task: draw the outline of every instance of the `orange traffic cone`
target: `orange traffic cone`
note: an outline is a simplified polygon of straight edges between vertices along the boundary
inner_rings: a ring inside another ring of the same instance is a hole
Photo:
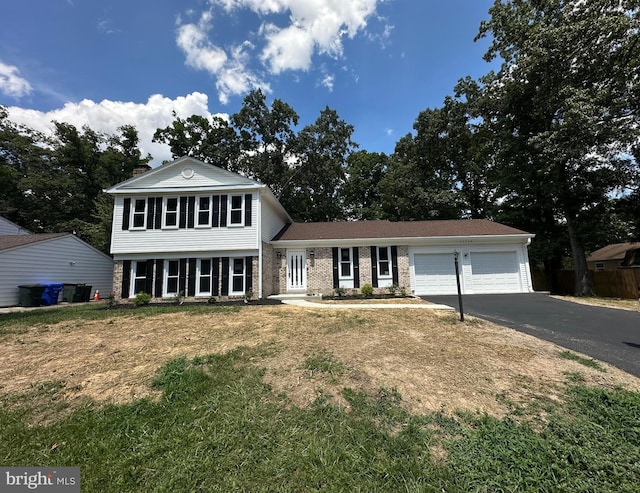
[[[93,298],[94,301],[99,301],[100,299],[100,297],[99,290],[96,290],[96,291]]]

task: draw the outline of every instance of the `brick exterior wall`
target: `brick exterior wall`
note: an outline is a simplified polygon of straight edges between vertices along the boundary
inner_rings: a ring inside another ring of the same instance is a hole
[[[306,248],[307,270],[307,292],[313,294],[321,294],[329,296],[334,294],[333,281],[333,260],[332,248]],[[287,293],[287,272],[286,259],[287,251],[283,248],[272,248],[273,261],[271,269],[273,281],[274,294],[282,294]],[[408,293],[410,292],[410,276],[408,246],[398,246],[398,286]],[[359,258],[360,288],[365,284],[373,284],[370,246],[359,247]],[[388,292],[387,288],[377,288],[377,292]],[[311,259],[310,253],[313,249],[315,258]],[[268,272],[266,267],[264,273]],[[266,257],[266,248],[264,251]]]

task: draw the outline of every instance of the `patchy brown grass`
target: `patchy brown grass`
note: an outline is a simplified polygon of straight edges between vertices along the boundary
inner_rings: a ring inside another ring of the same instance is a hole
[[[28,327],[24,333],[5,334],[0,340],[0,393],[7,395],[25,394],[51,386],[63,393],[62,397],[71,409],[89,398],[99,402],[121,403],[156,395],[150,384],[159,367],[179,356],[191,357],[229,351],[239,347],[262,347],[253,362],[266,370],[265,379],[277,393],[285,393],[294,405],[307,406],[321,393],[340,401],[339,394],[343,387],[375,392],[382,388],[396,388],[402,396],[404,405],[411,412],[470,410],[501,416],[507,411],[507,402],[523,404],[560,399],[568,375],[579,376],[588,385],[640,390],[640,380],[606,364],[603,372],[560,357],[561,348],[527,335],[473,318],[464,323],[458,322],[456,314],[406,308],[386,310],[358,309],[330,310],[282,306],[247,306],[237,313],[196,314],[185,312],[138,318],[132,313],[98,321],[73,320],[52,325]],[[309,369],[309,359],[319,355],[340,365],[343,370],[335,374]]]
[[[563,296],[552,296],[555,298],[576,303],[597,306],[634,311],[640,311],[640,301],[632,299],[609,298],[599,297],[585,297]]]

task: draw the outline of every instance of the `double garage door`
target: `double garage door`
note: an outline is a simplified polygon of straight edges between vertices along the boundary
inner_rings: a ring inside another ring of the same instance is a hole
[[[470,252],[470,266],[465,266],[465,274],[471,273],[471,279],[465,279],[462,273],[463,263],[468,264],[468,258],[460,259],[461,282],[463,287],[463,292],[484,293],[514,293],[522,291],[520,270],[516,252]],[[436,254],[416,253],[414,257],[415,287],[415,293],[419,295],[440,294],[457,294],[454,260],[453,254]]]

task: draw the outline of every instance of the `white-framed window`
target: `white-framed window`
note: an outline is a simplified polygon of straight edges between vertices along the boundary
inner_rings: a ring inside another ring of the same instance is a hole
[[[212,293],[212,261],[209,257],[208,259],[198,259],[197,265],[196,294],[198,296],[210,296]]]
[[[228,224],[234,226],[240,226],[244,225],[244,195],[231,195],[229,198],[229,209]]]
[[[196,198],[196,218],[197,216],[196,226],[201,227],[207,227],[211,225],[211,217],[212,201],[210,196],[201,196]]]
[[[604,262],[596,262],[595,265],[595,270],[598,271],[604,271],[605,269]]]
[[[133,261],[131,267],[131,272],[130,297],[134,297],[141,292],[145,292],[147,283],[147,261]]]
[[[392,285],[392,266],[391,247],[377,247],[377,262],[378,284],[379,287],[386,287]]]
[[[164,284],[163,282],[164,289],[163,296],[176,296],[179,292],[180,263],[180,261],[176,259],[177,260],[165,260],[164,271]]]
[[[340,281],[340,288],[353,288],[353,253],[351,248],[338,248],[338,277]]]
[[[164,200],[163,227],[169,229],[178,229],[179,205],[179,201],[178,197],[166,197]]]
[[[147,206],[147,202],[146,197],[142,199],[134,199],[132,204],[131,225],[131,229],[145,229],[146,223]]]
[[[244,295],[245,293],[244,285],[245,275],[245,258],[230,258],[230,274],[229,278],[230,286],[230,295]]]

